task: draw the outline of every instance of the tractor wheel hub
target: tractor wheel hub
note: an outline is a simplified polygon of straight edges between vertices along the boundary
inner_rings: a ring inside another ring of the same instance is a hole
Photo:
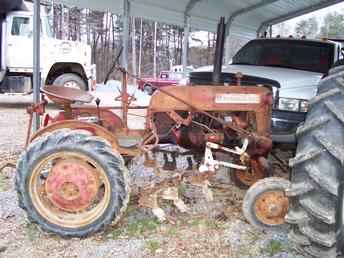
[[[74,212],[83,210],[90,206],[96,197],[99,187],[99,179],[95,170],[92,166],[85,162],[78,160],[71,160],[63,160],[56,163],[51,170],[46,181],[45,188],[47,194],[47,198],[57,207],[66,211]]]
[[[282,191],[272,191],[271,192],[267,192],[261,195],[256,202],[255,207],[256,216],[265,224],[270,225],[280,225],[284,223],[284,218],[288,210],[289,203],[287,198]]]

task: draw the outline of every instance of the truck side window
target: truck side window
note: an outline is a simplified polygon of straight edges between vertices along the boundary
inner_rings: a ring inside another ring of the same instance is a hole
[[[12,25],[11,34],[15,36],[28,36],[30,32],[30,19],[27,17],[14,17],[13,20]]]

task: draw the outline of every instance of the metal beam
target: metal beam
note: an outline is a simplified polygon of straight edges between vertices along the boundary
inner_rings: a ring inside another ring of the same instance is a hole
[[[320,3],[314,4],[305,8],[293,11],[283,15],[266,21],[261,24],[257,31],[257,37],[259,36],[261,32],[267,28],[268,26],[276,24],[302,15],[328,7],[335,4],[343,2],[343,0],[327,0]]]
[[[197,3],[201,1],[202,0],[189,0],[189,1],[185,9],[184,15],[186,16],[190,16],[190,13]]]
[[[230,28],[234,20],[239,16],[249,12],[253,11],[262,7],[273,3],[278,1],[280,0],[263,0],[253,5],[248,6],[244,8],[238,10],[234,12],[229,16],[227,20],[226,33],[227,37],[229,34]]]
[[[128,52],[129,44],[129,36],[130,8],[130,4],[129,0],[123,0],[123,15],[122,19],[123,23],[122,40],[122,45],[123,49],[121,62],[121,66],[127,70],[128,70],[128,56],[129,50]]]
[[[40,0],[34,0],[34,5],[33,28],[33,81],[33,103],[37,105],[40,101],[41,76],[40,71]],[[33,132],[36,132],[39,128],[40,122],[40,118],[38,114],[34,112],[33,117],[33,121],[32,128]]]
[[[268,5],[278,1],[279,0],[263,0],[253,5],[248,6],[244,8],[238,10],[232,13],[228,18],[226,24],[226,38],[225,57],[225,64],[229,64],[228,63],[230,60],[230,50],[229,52],[230,47],[230,43],[229,39],[230,29],[232,25],[234,20],[241,15],[242,15],[260,8],[266,5]]]
[[[198,2],[202,1],[200,0],[189,0],[188,4],[186,6],[184,13],[184,34],[183,39],[182,58],[182,63],[184,76],[186,76],[187,61],[188,53],[188,45],[190,29],[190,14],[192,10]]]

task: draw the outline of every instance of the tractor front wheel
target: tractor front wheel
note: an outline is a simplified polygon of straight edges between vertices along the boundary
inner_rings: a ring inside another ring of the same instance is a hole
[[[88,135],[79,131],[59,130],[33,141],[20,158],[17,167],[16,186],[20,207],[26,211],[30,221],[39,225],[44,231],[57,234],[63,237],[84,237],[101,230],[107,225],[120,218],[127,205],[129,198],[129,184],[123,159],[118,153],[114,152],[109,144],[100,138]]]

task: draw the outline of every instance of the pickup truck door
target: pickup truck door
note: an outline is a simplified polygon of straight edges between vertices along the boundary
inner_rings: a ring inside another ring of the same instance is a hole
[[[13,16],[8,17],[6,57],[7,66],[11,71],[16,72],[32,72],[33,62],[33,47],[32,20],[30,16],[21,15],[19,16]]]

